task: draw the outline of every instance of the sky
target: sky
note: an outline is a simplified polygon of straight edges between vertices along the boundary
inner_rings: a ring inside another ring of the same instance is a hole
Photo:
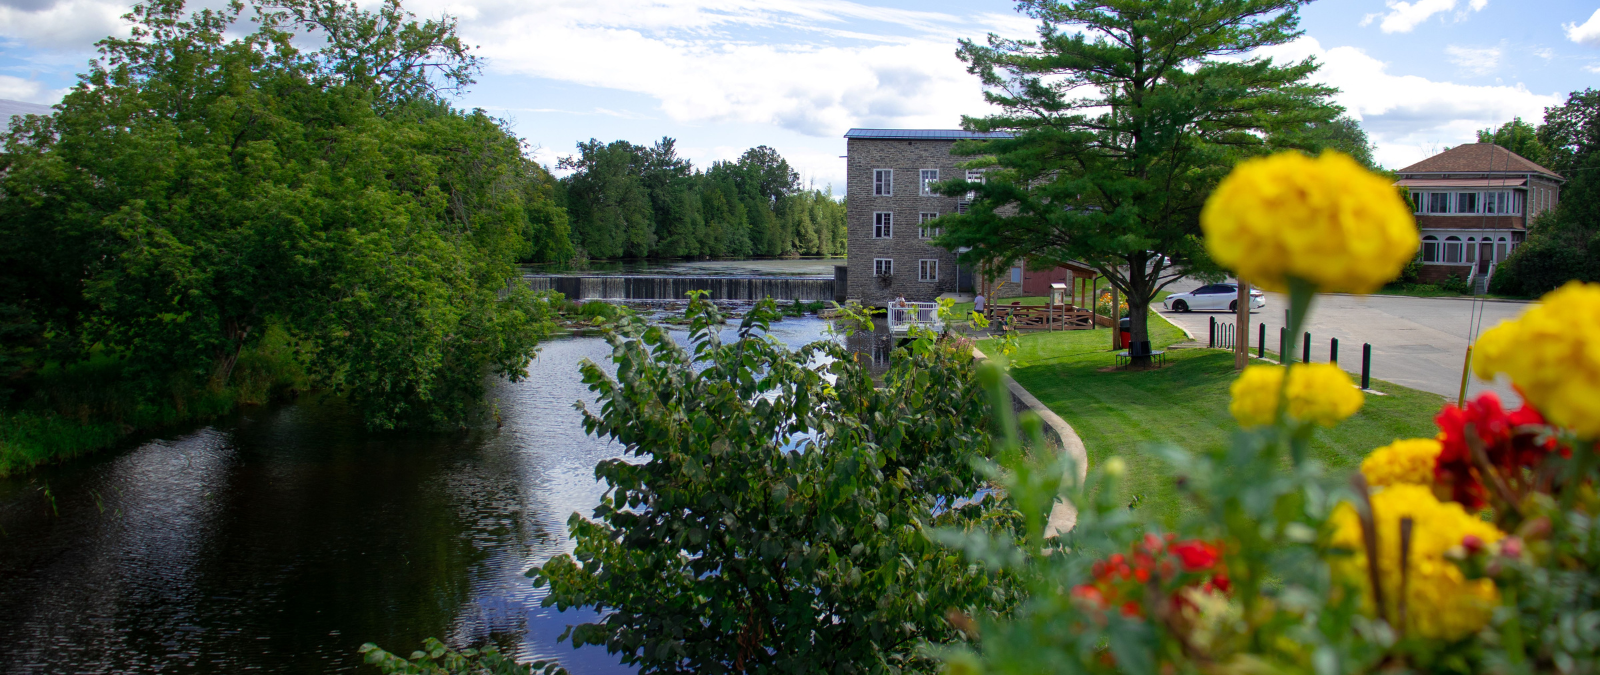
[[[575,144],[590,138],[648,144],[665,136],[675,138],[680,153],[702,167],[762,144],[776,148],[813,186],[844,192],[844,132],[853,127],[959,128],[961,116],[990,113],[978,82],[955,56],[958,39],[1035,36],[1036,26],[1007,0],[406,0],[406,7],[422,17],[455,16],[462,35],[486,61],[477,84],[456,103],[506,118],[542,164],[573,153]],[[1600,0],[1319,0],[1302,9],[1302,38],[1267,53],[1275,58],[1315,57],[1322,66],[1315,79],[1342,90],[1336,98],[1371,136],[1380,164],[1398,169],[1458,143],[1473,142],[1475,131],[1519,117],[1537,124],[1545,107],[1561,103],[1571,91],[1600,86]],[[131,4],[120,0],[0,0],[0,98],[54,104],[94,55],[95,40],[128,30],[120,18]]]

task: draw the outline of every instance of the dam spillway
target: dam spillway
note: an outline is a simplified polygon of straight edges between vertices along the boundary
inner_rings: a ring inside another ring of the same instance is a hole
[[[777,300],[830,301],[835,300],[835,279],[823,277],[733,276],[607,276],[530,275],[523,277],[533,291],[553,290],[572,300],[594,299],[615,300],[684,300],[690,291],[705,290],[711,300],[741,300],[752,301],[771,297]]]

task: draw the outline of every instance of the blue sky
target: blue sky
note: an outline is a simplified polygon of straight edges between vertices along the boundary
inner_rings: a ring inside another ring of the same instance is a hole
[[[995,33],[1022,38],[1033,34],[1033,22],[1015,13],[1009,1],[758,0],[409,0],[406,6],[421,15],[457,15],[463,34],[488,61],[480,81],[460,102],[510,119],[541,161],[552,163],[588,137],[644,143],[669,135],[696,165],[733,157],[759,143],[775,147],[815,184],[843,189],[843,131],[854,126],[949,128],[963,115],[985,113],[979,87],[953,55],[957,39]],[[1449,146],[1472,140],[1474,130],[1519,116],[1535,121],[1570,91],[1600,84],[1600,2],[1568,0],[1321,0],[1303,10],[1304,38],[1271,52],[1280,57],[1314,56],[1325,65],[1318,78],[1343,90],[1338,100],[1368,129],[1383,164],[1396,169]],[[53,104],[92,54],[96,38],[126,29],[118,19],[129,3],[112,0],[0,0],[0,98]]]

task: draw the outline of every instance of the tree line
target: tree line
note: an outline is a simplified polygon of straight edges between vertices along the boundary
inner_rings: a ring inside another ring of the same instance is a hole
[[[548,247],[541,261],[562,261],[562,252],[584,259],[778,256],[791,255],[842,255],[846,249],[845,207],[830,191],[803,188],[798,173],[770,146],[750,148],[736,160],[715,162],[703,172],[677,154],[674,138],[663,138],[649,147],[620,140],[606,144],[594,139],[577,144],[577,153],[559,160],[558,167],[573,172],[560,181],[572,236],[568,248]]]

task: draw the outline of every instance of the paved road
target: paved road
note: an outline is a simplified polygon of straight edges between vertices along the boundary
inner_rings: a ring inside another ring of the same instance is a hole
[[[1345,370],[1360,375],[1362,343],[1373,345],[1372,377],[1394,383],[1455,398],[1458,394],[1468,336],[1488,329],[1504,320],[1514,318],[1531,304],[1524,302],[1486,301],[1457,298],[1417,298],[1375,295],[1371,296],[1320,295],[1311,310],[1312,362],[1328,362],[1331,337],[1339,340],[1339,363]],[[1267,348],[1276,352],[1279,328],[1285,324],[1286,296],[1268,292],[1266,307],[1252,313],[1251,345],[1254,352],[1259,322],[1267,326]],[[1232,324],[1234,314],[1226,312],[1161,313],[1203,342],[1207,339],[1210,316]],[[1468,397],[1486,389],[1495,390],[1509,406],[1520,400],[1505,381],[1489,382],[1473,377],[1469,384]],[[1181,281],[1168,289],[1186,290],[1200,285]],[[1481,309],[1481,321],[1473,314]]]

